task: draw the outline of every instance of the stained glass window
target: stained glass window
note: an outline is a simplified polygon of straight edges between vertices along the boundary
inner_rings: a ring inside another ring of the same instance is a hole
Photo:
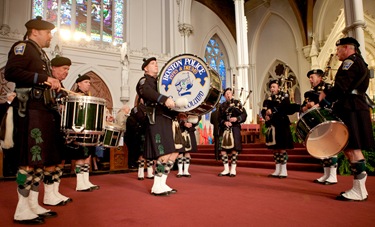
[[[52,23],[56,26],[57,24],[58,16],[58,4],[57,0],[49,0],[47,1],[46,14],[46,20]],[[35,15],[37,15],[36,13]],[[42,15],[41,13],[40,15]]]
[[[120,44],[123,42],[124,32],[124,11],[125,0],[92,0],[90,5],[87,0],[33,0],[32,5],[32,17],[41,16],[55,25],[60,32],[60,34],[64,34],[63,38],[72,37],[76,39],[82,39],[107,42],[112,42],[115,44]]]
[[[34,0],[33,2],[33,6],[32,10],[33,8],[32,14],[33,12],[33,18],[38,15],[43,16],[44,14],[44,0]]]
[[[72,16],[72,6],[71,1],[67,0],[59,0],[61,1],[60,12],[60,27],[61,29],[65,29],[69,30],[71,28]]]
[[[205,55],[204,59],[213,69],[217,71],[221,78],[222,82],[222,88],[225,89],[226,83],[226,64],[227,60],[226,56],[226,51],[220,39],[217,35],[216,35],[211,38],[206,47]]]
[[[113,0],[115,1],[115,5],[114,10],[115,10],[114,17],[114,42],[118,43],[122,43],[123,41],[123,27],[125,15],[124,11],[123,0]]]

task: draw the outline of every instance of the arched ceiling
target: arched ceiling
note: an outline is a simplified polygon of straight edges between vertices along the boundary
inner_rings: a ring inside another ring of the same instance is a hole
[[[305,45],[310,42],[311,35],[309,35],[312,29],[312,9],[316,1],[317,0],[289,0],[289,4],[290,4],[294,12],[299,24],[301,32],[302,37],[304,37],[303,41]],[[228,28],[234,38],[236,38],[235,15],[235,9],[234,0],[194,0],[201,3],[206,6],[214,12],[225,24]],[[251,8],[252,7],[256,7],[263,4],[269,4],[273,3],[269,0],[244,0],[246,6]]]

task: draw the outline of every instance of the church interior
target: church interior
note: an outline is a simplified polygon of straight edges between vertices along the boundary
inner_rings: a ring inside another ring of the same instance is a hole
[[[370,225],[375,221],[374,217],[363,213],[375,208],[375,204],[371,198],[362,208],[358,203],[352,205],[351,210],[356,210],[361,219],[352,214],[335,221],[322,215],[319,206],[333,216],[346,216],[339,212],[348,208],[341,205],[329,210],[321,200],[310,201],[317,196],[332,197],[339,185],[326,191],[318,187],[312,189],[317,193],[303,194],[309,186],[301,173],[305,170],[310,178],[322,169],[319,162],[310,156],[302,145],[296,147],[295,153],[291,153],[290,169],[296,172],[296,177],[291,179],[297,186],[291,189],[294,193],[289,201],[274,197],[272,186],[290,190],[288,183],[267,184],[267,178],[256,183],[265,192],[252,195],[248,190],[257,190],[253,184],[265,173],[265,169],[273,168],[272,155],[264,147],[263,123],[261,113],[263,100],[270,96],[269,81],[276,79],[282,83],[281,89],[289,94],[291,102],[301,104],[304,100],[304,93],[312,88],[305,74],[312,69],[323,69],[326,82],[333,83],[341,62],[336,55],[336,41],[344,37],[355,37],[360,44],[359,48],[370,70],[370,81],[367,94],[375,102],[375,1],[369,0],[125,0],[0,0],[0,104],[7,102],[7,94],[15,90],[15,83],[6,81],[4,71],[12,45],[23,38],[26,32],[25,23],[37,15],[54,24],[53,38],[49,47],[44,49],[51,60],[58,55],[71,59],[72,63],[67,77],[62,83],[67,90],[75,90],[77,76],[86,75],[91,78],[91,95],[106,100],[106,107],[114,118],[124,105],[134,108],[137,98],[136,85],[145,73],[142,69],[143,59],[153,57],[157,59],[160,76],[180,57],[190,57],[203,64],[211,81],[208,90],[222,92],[229,87],[233,89],[234,97],[242,102],[248,115],[241,132],[245,151],[243,156],[249,155],[249,160],[258,155],[267,154],[268,164],[259,157],[259,162],[253,163],[245,158],[241,161],[245,176],[251,179],[251,188],[243,187],[240,183],[246,181],[243,176],[236,184],[242,194],[233,196],[238,202],[229,201],[231,211],[222,208],[212,209],[223,204],[210,196],[220,197],[215,186],[221,183],[213,180],[207,189],[195,189],[191,194],[198,194],[196,205],[186,205],[190,209],[195,209],[199,212],[186,211],[181,205],[191,198],[187,193],[173,201],[176,207],[167,208],[167,212],[181,211],[178,216],[181,220],[164,217],[171,222],[164,226],[223,226],[230,223],[239,226],[275,226],[278,221],[283,226],[304,225],[308,226],[329,225],[335,226]],[[118,200],[126,201],[138,196],[143,197],[137,202],[130,202],[132,207],[123,209],[117,200],[112,204],[117,208],[105,217],[97,218],[108,208],[94,197],[83,196],[86,202],[68,212],[68,220],[73,223],[75,212],[87,211],[87,206],[93,202],[99,210],[76,222],[83,225],[88,223],[93,226],[149,226],[162,223],[159,219],[162,211],[150,215],[150,222],[142,212],[146,211],[150,213],[158,209],[157,203],[165,203],[158,198],[151,197],[153,205],[148,206],[146,189],[151,183],[146,181],[134,187],[139,191],[131,190],[130,182],[126,185],[129,196],[121,195]],[[220,95],[212,99],[207,97],[204,101],[213,101],[214,105],[204,110],[196,132],[197,143],[201,154],[192,155],[192,163],[200,166],[192,173],[199,175],[198,168],[208,179],[210,168],[216,168],[216,173],[221,164],[216,160],[212,151],[213,127],[210,121],[211,113],[225,98]],[[134,173],[129,166],[126,146],[110,147],[105,157],[106,162],[101,163],[103,170],[96,174],[100,183],[109,187],[105,179],[107,174],[113,187],[105,193],[116,193],[120,181],[136,181]],[[259,202],[258,206],[270,212],[258,218],[252,223],[245,214],[241,214],[238,222],[233,211],[237,210],[259,214],[257,209],[247,206],[244,199]],[[9,226],[15,204],[9,204],[0,209],[0,224],[4,219]],[[69,172],[74,166],[68,166],[66,170],[67,185],[64,190],[72,190],[76,198],[73,204],[78,203],[80,194],[70,188],[74,183]],[[0,171],[0,193],[12,188],[10,180]],[[264,202],[258,198],[269,195],[281,207],[273,207],[272,201]],[[299,112],[288,117],[295,126],[299,118]],[[368,190],[375,194],[375,179],[368,179],[371,185]],[[191,184],[198,188],[205,183],[203,178]],[[100,198],[107,202],[112,200],[107,194],[102,194]],[[55,226],[67,226],[64,221],[51,222]],[[128,173],[123,178],[108,173]],[[230,201],[231,189],[224,187]],[[0,151],[0,166],[2,170],[3,156]],[[16,201],[14,190],[8,193]],[[375,123],[375,114],[372,108],[371,117]],[[313,207],[312,212],[308,214],[309,204]],[[339,180],[350,181],[341,175]],[[335,202],[330,201],[328,206],[333,207]],[[196,108],[206,108],[203,103]],[[185,189],[185,185],[178,183],[179,187]],[[275,219],[268,219],[270,215],[275,215]],[[294,221],[292,211],[297,214]],[[57,208],[62,213],[65,208]],[[190,215],[195,218],[188,221]],[[224,183],[231,184],[230,179]]]

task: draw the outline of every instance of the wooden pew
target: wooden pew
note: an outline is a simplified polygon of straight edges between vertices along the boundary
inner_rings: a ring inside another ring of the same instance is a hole
[[[258,142],[258,141],[260,137],[260,125],[258,124],[242,124],[241,127],[241,131],[242,143],[253,143]]]

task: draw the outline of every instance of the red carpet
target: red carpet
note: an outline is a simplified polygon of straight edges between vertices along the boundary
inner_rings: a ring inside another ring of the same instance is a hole
[[[149,194],[153,180],[138,181],[136,173],[96,175],[91,177],[92,182],[101,186],[100,190],[86,193],[75,191],[75,177],[63,178],[60,191],[65,195],[73,198],[73,202],[61,207],[51,207],[59,213],[57,218],[46,219],[46,226],[167,226],[260,226],[373,226],[375,222],[375,176],[368,177],[367,184],[369,199],[364,202],[343,202],[334,200],[335,195],[352,187],[352,176],[338,176],[339,184],[327,186],[311,183],[314,178],[321,177],[320,173],[289,171],[288,179],[276,179],[266,177],[271,171],[266,169],[238,168],[237,177],[233,178],[216,176],[223,167],[192,165],[190,171],[192,178],[175,178],[176,171],[172,172],[167,182],[172,187],[178,189],[178,193],[167,197],[156,197]],[[12,181],[2,181],[0,185],[0,226],[17,226],[12,222],[17,200],[16,183]],[[42,202],[41,195],[38,200]]]

